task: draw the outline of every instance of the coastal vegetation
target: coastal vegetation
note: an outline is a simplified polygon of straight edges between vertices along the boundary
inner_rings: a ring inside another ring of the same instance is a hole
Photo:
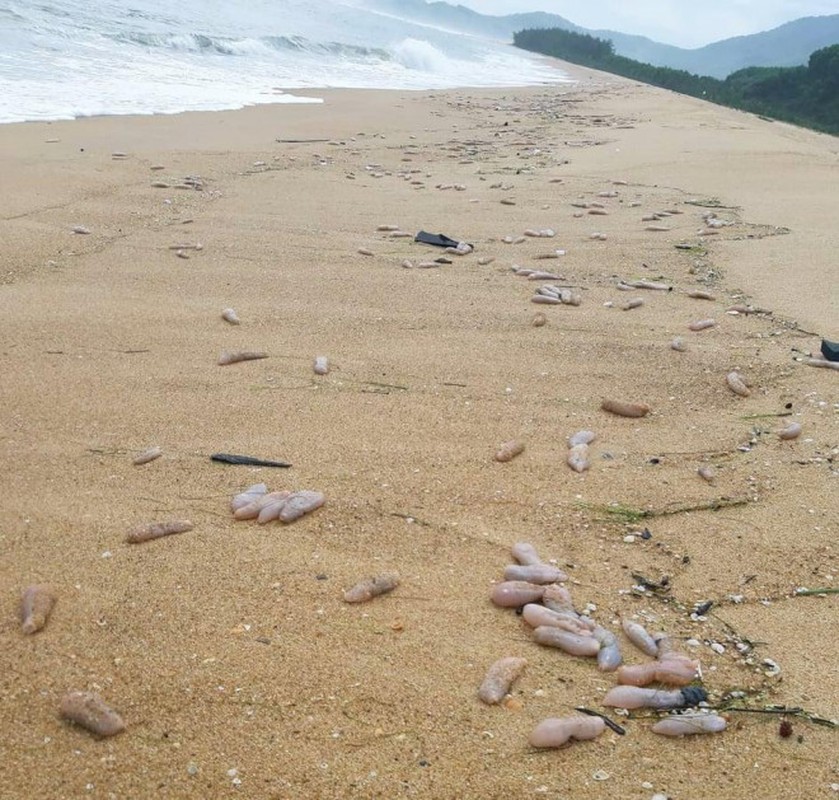
[[[829,133],[839,136],[839,43],[811,53],[807,66],[785,67],[750,67],[736,71],[723,80],[666,67],[660,67],[616,55],[612,41],[560,29],[527,29],[514,33],[514,44],[519,48],[551,56],[584,66],[608,72],[727,106]]]

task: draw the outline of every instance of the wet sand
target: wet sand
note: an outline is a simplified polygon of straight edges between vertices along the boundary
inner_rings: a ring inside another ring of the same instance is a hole
[[[0,267],[4,512],[0,538],[2,797],[475,797],[708,798],[836,796],[836,731],[793,716],[794,736],[780,738],[778,715],[728,712],[728,731],[683,741],[654,736],[649,718],[618,718],[628,730],[554,752],[534,751],[526,739],[539,720],[598,705],[615,680],[585,660],[537,646],[519,617],[488,602],[516,541],[527,541],[569,573],[573,600],[608,628],[637,615],[700,658],[711,703],[784,704],[830,720],[839,717],[839,672],[833,642],[837,597],[792,596],[797,587],[836,587],[837,375],[793,360],[839,334],[836,290],[838,139],[579,69],[580,84],[553,88],[427,92],[323,91],[323,106],[267,106],[232,112],[0,126]],[[259,480],[273,489],[315,489],[327,495],[324,507],[289,525],[233,521],[229,498]],[[60,699],[68,690],[98,691],[125,719],[125,732],[102,741],[58,718]],[[485,707],[476,696],[487,666],[508,654],[530,662],[506,705]],[[434,269],[402,268],[446,254],[376,229],[386,223],[472,242],[475,252]],[[31,583],[49,583],[59,599],[44,630],[25,637],[17,616],[20,591]],[[513,273],[512,265],[554,271],[583,298],[578,306],[532,304],[539,283]],[[398,571],[400,587],[363,605],[344,604],[343,592],[367,576]],[[597,432],[589,471],[576,474],[565,465],[567,437],[583,427]],[[132,526],[188,518],[195,529],[142,544],[125,543]],[[292,462],[289,470],[222,465],[208,459],[218,451]],[[617,418],[599,409],[604,398],[646,402],[653,412],[643,419]],[[218,367],[221,351],[265,350],[267,359]],[[724,377],[735,368],[753,385],[749,398],[732,394]],[[492,460],[500,444],[523,440],[525,452],[505,464]],[[619,280],[665,282],[672,291],[617,290]],[[557,235],[507,245],[502,238],[546,227]],[[155,444],[164,456],[141,467],[131,459]],[[776,431],[800,421],[802,437],[782,442]],[[715,601],[705,620],[690,619],[694,603]],[[619,634],[627,663],[647,661]],[[718,325],[698,333],[686,326],[706,317]],[[329,374],[312,372],[318,355],[329,356]],[[705,464],[717,469],[712,485],[695,474]],[[242,324],[231,327],[219,315],[235,308]],[[666,587],[659,593],[637,589],[643,578]],[[709,211],[723,224],[703,237]],[[713,302],[687,297],[695,289],[713,293]],[[763,313],[729,314],[736,303]]]

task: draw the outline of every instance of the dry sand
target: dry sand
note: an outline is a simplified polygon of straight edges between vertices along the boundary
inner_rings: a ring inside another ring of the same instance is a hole
[[[614,680],[591,663],[534,645],[521,619],[487,600],[517,540],[525,540],[569,571],[574,601],[608,626],[639,613],[676,637],[695,638],[712,703],[741,690],[744,704],[799,706],[825,719],[839,716],[835,597],[792,597],[795,587],[836,587],[838,373],[797,364],[792,350],[814,351],[821,335],[837,339],[838,140],[579,69],[580,85],[524,90],[425,92],[323,91],[323,106],[266,106],[237,112],[1,126],[0,303],[3,523],[0,529],[2,797],[527,798],[835,797],[837,732],[795,716],[793,737],[780,739],[776,715],[730,713],[727,732],[685,741],[656,737],[648,719],[625,719],[627,730],[556,752],[534,752],[526,738],[538,721],[598,703]],[[233,522],[229,497],[260,479],[273,488],[313,488],[327,495],[326,506],[289,526]],[[98,690],[125,718],[127,731],[103,742],[57,718],[58,702],[67,690]],[[375,230],[385,223],[466,239],[476,251],[436,270],[400,267],[443,253]],[[505,654],[530,661],[506,707],[483,707],[475,696],[487,666]],[[531,305],[534,283],[511,273],[511,264],[556,270],[584,297],[580,307]],[[24,637],[17,616],[19,592],[33,582],[50,583],[60,598],[44,631]],[[401,587],[364,605],[345,605],[341,593],[360,578],[399,571]],[[195,530],[137,546],[123,540],[136,523],[191,518]],[[579,476],[565,465],[566,437],[582,427],[597,431],[591,470]],[[222,466],[208,459],[217,450],[291,461],[291,470]],[[652,516],[634,524],[607,515],[609,504],[660,512],[722,501],[725,508]],[[598,408],[604,397],[646,401],[654,412],[640,421],[609,416]],[[221,350],[265,349],[266,360],[219,367]],[[526,442],[526,452],[505,465],[491,460],[498,445],[515,437]],[[665,280],[673,291],[617,291],[618,279]],[[752,396],[739,398],[724,383],[733,368],[752,381]],[[670,584],[663,596],[637,593],[633,573]],[[504,245],[502,237],[550,226],[558,236]],[[648,232],[641,216],[668,208],[682,212],[659,221],[668,231]],[[708,237],[697,236],[709,209],[730,224]],[[793,419],[804,426],[802,438],[784,443],[775,432]],[[157,443],[164,457],[138,468],[131,457]],[[175,184],[200,175],[204,190],[150,187],[154,180]],[[695,602],[715,601],[706,621],[690,620]],[[730,316],[732,303],[751,303],[767,313]],[[692,334],[686,325],[708,316],[718,327]],[[704,463],[718,469],[713,486],[695,475]],[[316,355],[330,357],[329,375],[312,374]],[[229,305],[242,317],[237,328],[219,318]],[[627,662],[647,660],[621,637]],[[169,246],[203,244],[183,260]],[[571,204],[603,202],[605,217]],[[536,262],[534,255],[565,248],[562,258]],[[693,288],[714,292],[716,301],[690,299]],[[619,307],[638,295],[646,304],[630,312]],[[677,334],[688,343],[684,354],[668,347]],[[647,526],[652,538],[624,539]]]

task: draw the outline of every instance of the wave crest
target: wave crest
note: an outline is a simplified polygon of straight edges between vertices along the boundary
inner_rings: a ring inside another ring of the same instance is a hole
[[[451,71],[453,61],[428,41],[411,38],[407,38],[392,48],[393,59],[407,69],[436,74],[444,74]]]

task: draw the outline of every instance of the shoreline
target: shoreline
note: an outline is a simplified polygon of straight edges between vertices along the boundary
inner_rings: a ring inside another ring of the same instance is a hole
[[[715,704],[798,707],[828,720],[839,716],[839,685],[826,627],[837,597],[794,597],[795,588],[835,586],[835,373],[796,364],[791,352],[839,335],[834,300],[825,288],[837,247],[834,143],[814,134],[586,70],[578,84],[498,90],[329,90],[323,104],[260,105],[238,110],[0,125],[0,164],[8,189],[0,198],[2,368],[0,457],[9,468],[0,555],[3,608],[0,719],[8,796],[176,797],[407,797],[570,796],[648,798],[654,790],[678,799],[831,796],[835,732],[791,712],[795,737],[780,739],[777,715],[729,712],[726,732],[682,740],[658,738],[646,718],[616,717],[629,732],[538,754],[526,742],[538,721],[600,704],[615,679],[592,663],[536,645],[521,617],[488,601],[518,540],[568,572],[573,604],[618,634],[626,663],[648,661],[620,633],[620,620],[637,618],[703,662],[703,682]],[[291,524],[234,521],[229,498],[261,480],[272,489],[323,491],[326,505]],[[127,722],[123,734],[99,741],[56,715],[61,698],[69,690],[99,691]],[[488,666],[502,656],[524,656],[529,664],[504,704],[486,708],[475,696]],[[15,617],[21,589],[48,582],[58,598],[44,631],[25,637]],[[401,586],[361,606],[345,604],[342,593],[365,578],[396,571]],[[189,518],[194,529],[155,541],[129,545],[125,533],[141,523]],[[596,431],[587,472],[569,470],[567,437],[584,428]],[[461,257],[414,243],[418,229],[474,242],[475,253]],[[209,459],[220,451],[291,462],[290,469],[221,466]],[[535,304],[530,299],[543,281],[571,287],[581,305]],[[602,399],[645,402],[653,409],[645,418],[619,418],[601,410]],[[264,351],[268,358],[219,367],[220,352]],[[749,397],[734,395],[725,381],[735,369],[752,383]],[[511,439],[526,444],[520,456],[501,464],[492,455]],[[556,273],[537,283],[513,272],[514,264]],[[780,440],[777,431],[793,420],[803,425],[800,439]],[[619,289],[621,281],[665,283],[671,290]],[[131,459],[155,444],[164,456],[139,467]],[[761,306],[767,313],[726,313],[735,304]],[[639,577],[664,585],[664,591],[638,591]],[[711,613],[694,620],[691,609],[710,600]],[[451,262],[423,270],[416,265],[444,255]],[[328,374],[312,372],[318,356],[328,356]],[[693,332],[687,324],[707,318],[717,325]],[[712,483],[697,477],[699,467],[714,467]],[[240,326],[220,319],[235,307]]]

